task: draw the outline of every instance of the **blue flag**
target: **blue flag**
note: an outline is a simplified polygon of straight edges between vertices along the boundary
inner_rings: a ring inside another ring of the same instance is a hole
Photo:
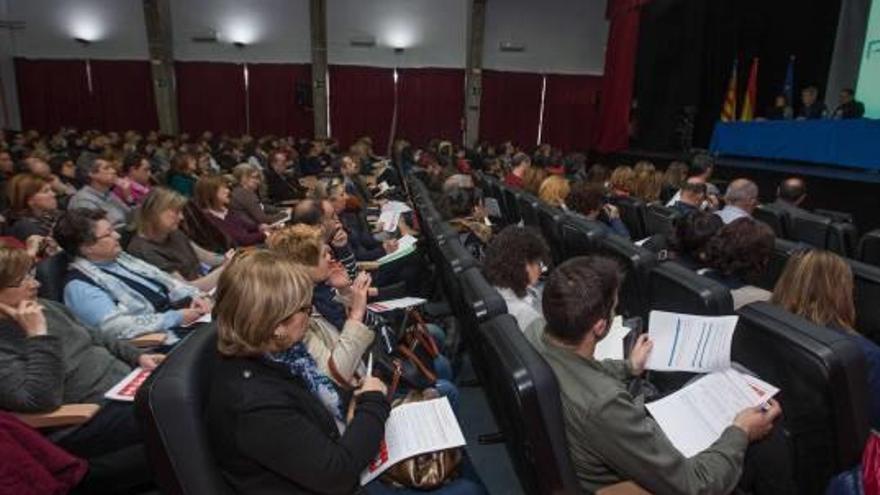
[[[794,70],[795,56],[791,55],[789,63],[787,69],[784,83],[783,88],[783,93],[787,101],[788,105],[794,105]]]

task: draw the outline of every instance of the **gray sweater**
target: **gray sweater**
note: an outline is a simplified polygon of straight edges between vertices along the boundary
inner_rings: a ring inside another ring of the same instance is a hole
[[[138,349],[127,343],[91,330],[79,323],[64,306],[55,302],[41,299],[47,323],[47,335],[28,338],[22,328],[10,318],[0,319],[0,409],[17,412],[45,412],[53,410],[66,403],[97,403],[101,401],[104,393],[131,371],[141,353]]]

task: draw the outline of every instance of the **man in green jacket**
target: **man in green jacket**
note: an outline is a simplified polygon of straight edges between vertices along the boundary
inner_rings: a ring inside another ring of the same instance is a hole
[[[599,257],[577,257],[564,262],[551,274],[543,294],[543,310],[547,324],[543,335],[531,341],[554,370],[559,383],[569,449],[580,486],[588,493],[622,481],[633,481],[651,493],[674,494],[727,494],[733,491],[742,476],[745,452],[750,442],[763,438],[772,430],[773,422],[781,413],[779,403],[771,401],[768,409],[750,408],[738,413],[733,422],[709,448],[690,458],[684,457],[672,444],[654,420],[647,415],[642,396],[632,396],[627,388],[628,382],[642,374],[653,344],[645,335],[639,336],[628,361],[597,361],[593,356],[596,345],[608,332],[616,304],[620,280],[615,262]]]

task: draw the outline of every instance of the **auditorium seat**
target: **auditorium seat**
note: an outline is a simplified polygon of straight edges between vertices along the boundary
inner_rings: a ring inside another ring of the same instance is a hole
[[[854,279],[854,293],[857,321],[857,330],[875,342],[880,343],[880,267],[875,266],[848,259],[847,261],[853,273]]]
[[[481,342],[478,337],[479,328],[481,324],[497,316],[508,312],[505,301],[497,291],[485,278],[479,268],[470,268],[460,273],[458,277],[461,288],[463,301],[463,312],[458,315],[463,340],[470,354],[472,364],[481,382],[485,384],[487,373],[483,356],[485,351],[481,347]],[[453,355],[459,355],[455,351]]]
[[[854,218],[852,214],[848,212],[844,212],[835,210],[823,209],[814,209],[813,211],[815,214],[829,218],[834,222],[839,223],[854,223]]]
[[[832,221],[827,218],[807,212],[789,213],[788,235],[788,239],[805,243],[815,247],[825,249],[828,243],[828,239]]]
[[[859,464],[869,428],[867,370],[863,353],[845,334],[815,325],[768,303],[760,302],[747,305],[739,310],[740,319],[735,333],[731,354],[733,360],[743,365],[764,380],[781,390],[777,397],[783,409],[783,416],[780,422],[793,449],[795,476],[800,494],[823,494],[831,475]]]
[[[563,261],[562,225],[565,212],[562,210],[540,202],[537,207],[537,212],[540,229],[551,250],[554,263],[557,265]]]
[[[621,220],[627,227],[633,240],[638,240],[647,237],[645,225],[645,203],[639,199],[630,197],[615,197],[610,200],[619,210]]]
[[[505,199],[502,190],[502,185],[498,180],[498,179],[488,174],[483,174],[483,189],[484,197],[494,199],[497,204],[501,214],[500,218],[493,216],[493,221],[500,221],[503,225],[507,225],[505,214]]]
[[[826,248],[831,251],[845,257],[851,257],[855,255],[857,249],[858,237],[858,233],[854,224],[847,222],[835,222],[831,222]]]
[[[716,281],[701,275],[675,262],[670,261],[659,264],[650,272],[650,308],[656,310],[705,315],[710,316],[733,314],[733,300],[729,290],[721,284]]]
[[[609,235],[608,228],[598,222],[589,220],[581,215],[574,213],[570,213],[561,217],[559,225],[562,244],[562,251],[563,259],[568,259],[575,256],[593,254],[598,251],[598,243],[600,239]]]
[[[576,480],[568,451],[558,384],[553,371],[526,339],[511,315],[501,315],[483,324],[480,329],[480,337],[484,342],[486,368],[490,374],[485,388],[493,412],[502,434],[524,493],[539,495],[573,494],[581,492]]]
[[[519,209],[519,197],[521,192],[502,184],[500,186],[504,198],[504,202],[502,206],[506,224],[509,225],[517,225],[521,220],[521,215]]]
[[[63,293],[67,271],[68,270],[69,258],[66,253],[61,252],[42,260],[36,264],[36,278],[40,285],[38,292],[38,297],[58,302],[63,303]]]
[[[756,207],[752,214],[753,218],[766,224],[771,227],[777,237],[788,238],[788,225],[789,219],[786,211],[772,204],[761,204]]]
[[[458,239],[450,239],[438,246],[440,279],[443,288],[454,314],[459,316],[464,310],[463,296],[458,275],[462,272],[471,268],[478,267],[479,263],[461,243]]]
[[[518,209],[521,219],[526,226],[529,226],[539,228],[539,222],[537,209],[540,202],[539,199],[525,192],[520,192],[518,195]]]
[[[619,294],[618,312],[626,317],[646,317],[650,307],[649,295],[650,291],[649,280],[651,271],[658,263],[656,255],[647,249],[635,245],[627,239],[616,235],[608,235],[598,239],[597,248],[597,253],[615,259],[623,270],[623,279]]]
[[[232,494],[231,490],[223,480],[211,451],[207,434],[202,418],[210,386],[212,369],[217,351],[216,323],[190,333],[152,374],[139,390],[136,399],[136,407],[142,427],[147,453],[156,481],[163,493],[186,494]]]
[[[775,285],[782,273],[789,258],[796,253],[811,249],[812,246],[784,239],[777,237],[774,241],[774,249],[767,267],[762,273],[761,278],[758,282],[758,286],[767,290],[772,291]]]
[[[659,204],[650,204],[646,206],[645,215],[645,221],[646,233],[645,237],[660,235],[668,238],[675,233],[675,224],[680,216],[677,211]]]
[[[860,261],[871,264],[876,266],[880,266],[880,230],[873,230],[863,235],[858,245],[857,258]]]

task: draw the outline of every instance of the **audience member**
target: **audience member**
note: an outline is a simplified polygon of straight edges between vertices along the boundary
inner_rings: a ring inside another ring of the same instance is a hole
[[[688,165],[680,161],[673,161],[668,166],[663,176],[660,199],[664,204],[671,200],[675,194],[684,184],[688,177]]]
[[[837,119],[858,119],[863,117],[865,112],[865,108],[863,103],[855,100],[855,91],[849,87],[841,90],[839,97],[839,105],[832,114],[832,118]]]
[[[233,170],[233,175],[237,183],[231,193],[230,210],[258,225],[264,224],[269,225],[285,219],[288,215],[288,211],[265,205],[260,201],[259,192],[262,181],[262,173],[258,166],[247,163],[243,163],[236,166]]]
[[[827,108],[824,102],[818,101],[818,96],[819,92],[817,87],[813,86],[807,86],[802,90],[801,95],[802,106],[798,118],[800,120],[804,120],[821,119],[827,117]]]
[[[683,216],[699,211],[703,208],[707,193],[706,183],[699,177],[692,177],[687,179],[685,183],[680,186],[678,195],[679,199],[673,204],[671,208]]]
[[[720,203],[719,199],[720,193],[717,187],[710,182],[714,169],[714,160],[710,155],[703,153],[694,156],[688,170],[688,178],[700,178],[706,185],[707,189],[706,193],[707,209],[714,210],[718,208]],[[676,202],[680,200],[680,193],[676,192],[674,196],[666,203],[666,207],[672,207]]]
[[[607,167],[601,164],[596,163],[590,167],[586,174],[585,181],[602,185],[603,187],[607,187],[610,177],[610,173]]]
[[[280,150],[276,150],[269,154],[269,166],[265,170],[267,192],[269,200],[274,203],[281,203],[301,199],[305,196],[305,192],[296,179],[289,167],[288,154]]]
[[[615,198],[622,197],[628,197],[632,194],[635,178],[635,174],[632,168],[628,166],[618,166],[613,170],[609,180],[608,188],[611,197]]]
[[[725,207],[716,213],[726,225],[740,218],[751,218],[752,213],[758,204],[758,188],[756,184],[747,179],[740,178],[731,182],[728,187],[724,197],[725,203]]]
[[[646,161],[640,161],[635,166],[633,170],[633,177],[630,194],[646,203],[658,202],[662,186],[662,174],[659,176],[656,170],[654,164]]]
[[[131,206],[140,205],[151,190],[151,166],[149,161],[144,155],[136,154],[129,154],[123,162],[123,168],[124,179],[118,183],[114,189],[114,193],[127,204]]]
[[[231,199],[230,189],[226,178],[219,176],[210,176],[199,179],[194,188],[194,201],[197,207],[204,211],[208,220],[239,246],[251,246],[263,243],[270,226],[264,225],[258,225],[230,210],[229,206]]]
[[[607,202],[604,187],[599,184],[593,183],[579,182],[574,185],[568,197],[568,205],[571,210],[582,215],[590,220],[603,223],[615,234],[630,239],[630,234],[626,226],[621,221],[618,208],[614,205]]]
[[[522,331],[526,331],[533,324],[542,324],[541,299],[538,283],[545,265],[549,258],[549,249],[543,237],[529,228],[513,226],[508,226],[493,237],[486,249],[483,264],[483,272],[488,282],[492,284],[504,299],[509,313],[515,317]]]
[[[870,416],[871,427],[877,429],[880,425],[880,347],[872,341],[859,334],[856,329],[856,313],[853,294],[854,284],[852,271],[844,259],[834,253],[818,250],[812,250],[790,257],[782,274],[776,284],[771,301],[792,313],[803,317],[815,324],[843,332],[862,350],[868,365],[868,373]]]
[[[524,179],[527,172],[532,167],[530,157],[524,153],[515,153],[510,160],[510,170],[504,178],[504,183],[508,186],[517,189],[522,189],[524,186]]]
[[[7,233],[25,243],[32,236],[49,237],[53,226],[60,214],[55,194],[50,184],[40,176],[24,172],[13,177],[8,186],[8,195],[10,206],[9,220],[12,224]]]
[[[753,285],[767,268],[774,246],[775,237],[772,230],[765,224],[746,217],[742,217],[722,227],[706,246],[706,262],[710,268],[698,272],[720,282],[730,289],[735,310],[754,301],[766,301],[770,299],[771,293]]]
[[[799,177],[789,177],[782,182],[778,187],[776,200],[773,204],[779,208],[789,212],[796,213],[807,212],[801,206],[808,195],[805,181]]]
[[[201,297],[200,291],[152,265],[123,252],[119,244],[119,236],[101,210],[73,209],[61,216],[54,229],[53,236],[71,259],[63,294],[65,304],[83,324],[96,329],[110,337],[127,339],[146,333],[168,330],[193,323],[213,309],[210,301]],[[173,336],[166,343],[174,342]]]
[[[543,168],[534,166],[530,166],[526,171],[523,177],[521,189],[526,192],[534,196],[538,196],[540,187],[544,180],[547,178],[548,174],[547,170]]]
[[[188,198],[193,197],[196,183],[198,179],[196,175],[197,169],[197,162],[194,156],[188,153],[177,153],[172,158],[170,164],[170,169],[167,175],[166,180],[167,186]]]
[[[68,209],[88,209],[104,211],[108,220],[114,228],[120,228],[128,223],[132,208],[112,192],[118,180],[117,171],[111,161],[104,157],[98,157],[91,161],[88,170],[88,184],[73,195],[68,204]]]
[[[461,243],[478,260],[483,259],[484,251],[493,234],[492,228],[487,222],[487,215],[482,203],[482,199],[476,189],[453,187],[444,192],[444,219],[458,232]]]
[[[671,252],[669,256],[681,264],[695,271],[705,267],[708,262],[706,251],[707,244],[724,225],[719,216],[706,212],[696,211],[683,217],[676,223],[674,236],[670,241]]]
[[[620,283],[619,267],[610,260],[596,257],[577,257],[567,261],[554,270],[547,283],[542,304],[547,323],[542,336],[532,341],[554,371],[560,388],[569,451],[579,484],[584,492],[594,492],[606,486],[625,481],[632,481],[652,493],[732,493],[736,487],[744,468],[744,459],[748,445],[768,435],[782,410],[776,400],[770,400],[766,410],[759,407],[745,409],[738,414],[710,447],[689,458],[682,455],[647,413],[643,398],[630,392],[633,380],[641,376],[653,345],[645,333],[638,338],[627,361],[593,359],[596,346],[608,333],[617,303]]]
[[[567,210],[566,200],[569,194],[571,189],[569,181],[565,177],[557,175],[552,175],[544,180],[538,191],[538,198],[542,201],[552,206]]]

